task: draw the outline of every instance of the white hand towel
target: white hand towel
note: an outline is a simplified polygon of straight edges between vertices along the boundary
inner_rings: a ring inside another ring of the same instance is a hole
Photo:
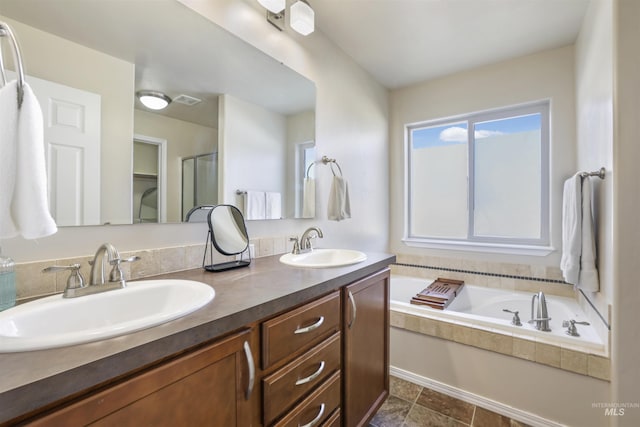
[[[17,124],[18,120],[17,99],[17,83],[13,81],[0,88],[0,238],[7,238],[14,237],[18,232],[11,215],[11,206],[13,198],[15,183],[17,136]]]
[[[266,196],[265,192],[259,191],[247,191],[244,195],[244,201],[245,211],[244,215],[246,220],[261,220],[265,219],[265,210]]]
[[[281,210],[282,210],[281,195],[279,192],[265,192],[265,219],[282,219]]]
[[[303,205],[302,218],[315,218],[315,180],[312,178],[305,178],[304,182],[303,193]]]
[[[582,200],[581,209],[582,213],[581,242],[580,272],[578,284],[578,287],[589,292],[599,292],[599,279],[596,264],[596,254],[594,228],[591,199],[592,187],[590,178],[584,178],[582,184]]]
[[[582,247],[582,208],[581,185],[581,178],[578,173],[565,181],[563,193],[562,228],[562,254],[560,266],[565,281],[574,285],[578,283],[580,264],[580,258]]]
[[[6,207],[6,197],[10,198],[10,214],[7,218],[6,211],[0,213],[1,237],[12,237],[19,234],[28,239],[34,239],[51,235],[57,231],[57,227],[49,212],[47,194],[47,183],[44,146],[42,111],[35,95],[28,84],[24,83],[24,98],[20,110],[17,104],[17,82],[11,82],[0,90],[3,94],[0,101],[0,128],[3,129],[0,143],[7,151],[8,157],[2,156],[2,169],[6,168],[13,178],[9,177],[8,184],[0,183],[3,187],[0,206],[0,211]],[[3,130],[7,127],[13,127],[14,130]],[[7,162],[15,162],[9,166]]]
[[[343,178],[335,175],[333,178],[328,204],[328,219],[338,221],[349,218],[351,217],[350,204],[347,181]]]

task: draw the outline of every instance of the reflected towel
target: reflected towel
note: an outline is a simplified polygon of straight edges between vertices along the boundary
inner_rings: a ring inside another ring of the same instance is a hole
[[[281,219],[281,209],[282,205],[281,200],[281,194],[278,192],[265,192],[265,219]]]
[[[304,182],[303,193],[303,205],[302,218],[315,218],[315,182],[313,178],[305,178]]]
[[[338,221],[349,218],[351,217],[348,187],[347,181],[343,178],[338,176],[334,176],[329,196],[328,209],[328,219]]]
[[[565,281],[579,287],[585,291],[594,292],[599,291],[599,285],[598,274],[595,263],[596,257],[593,219],[591,201],[591,182],[589,178],[582,179],[578,173],[565,182],[563,194],[562,229],[562,238],[563,250],[560,265]]]
[[[246,220],[260,220],[265,219],[265,209],[266,197],[265,192],[259,191],[247,191],[244,195],[244,206],[245,210],[244,215]]]
[[[47,182],[43,130],[43,117],[41,108],[35,95],[28,84],[24,83],[24,97],[22,106],[18,110],[17,99],[17,83],[12,81],[0,89],[0,170],[2,170],[0,177],[2,189],[0,196],[0,238],[6,238],[21,235],[27,239],[34,239],[51,235],[57,231],[57,227],[49,211],[47,193]]]

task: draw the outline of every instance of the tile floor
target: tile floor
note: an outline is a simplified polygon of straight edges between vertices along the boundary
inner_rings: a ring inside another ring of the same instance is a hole
[[[525,424],[469,403],[392,376],[390,380],[390,396],[371,421],[369,427],[530,427]]]

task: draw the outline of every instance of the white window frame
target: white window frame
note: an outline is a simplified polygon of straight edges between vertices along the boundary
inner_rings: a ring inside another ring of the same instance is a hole
[[[408,246],[481,252],[490,252],[522,255],[545,256],[555,250],[550,244],[550,143],[550,100],[543,100],[530,103],[489,110],[439,119],[420,122],[405,125],[404,158],[404,197],[405,203],[404,236],[402,240]],[[520,116],[530,114],[541,114],[541,168],[540,239],[526,239],[474,236],[474,187],[473,183],[474,171],[474,139],[475,123]],[[412,130],[427,127],[457,123],[466,122],[468,131],[467,149],[468,157],[467,177],[468,185],[468,220],[467,237],[462,239],[421,236],[411,234],[411,137]]]

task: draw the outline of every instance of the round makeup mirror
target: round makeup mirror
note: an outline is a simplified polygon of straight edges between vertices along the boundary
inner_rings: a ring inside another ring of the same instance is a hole
[[[247,255],[247,260],[243,259],[244,254],[248,252],[249,240],[243,216],[241,212],[234,205],[217,205],[210,209],[207,218],[209,229],[211,244],[219,253],[229,256],[240,255],[240,259],[228,262],[213,264],[213,248],[211,248],[210,264],[206,265],[206,249],[202,267],[209,271],[221,271],[241,267],[248,266],[251,261],[250,255]]]

